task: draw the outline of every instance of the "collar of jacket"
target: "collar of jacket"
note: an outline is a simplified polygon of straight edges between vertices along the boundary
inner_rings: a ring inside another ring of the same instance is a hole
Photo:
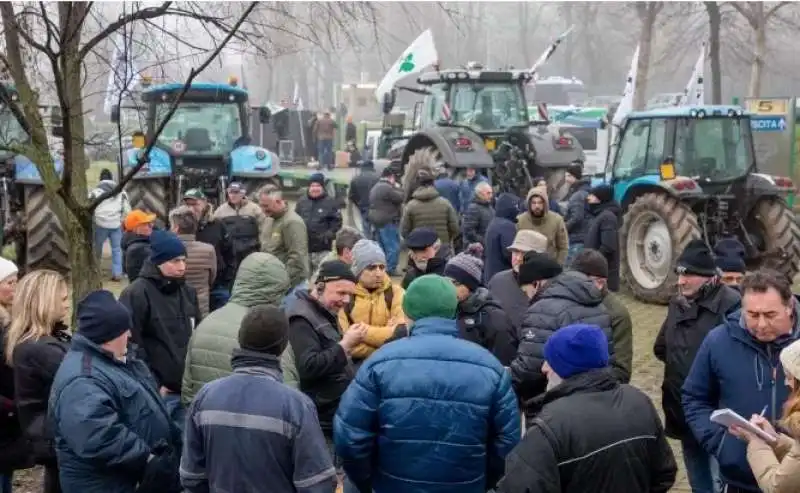
[[[122,361],[116,358],[112,352],[107,350],[100,345],[90,340],[81,334],[77,333],[73,336],[71,349],[82,351],[87,351],[92,352],[118,365],[124,366],[135,358],[137,345],[130,343],[126,357],[126,361]]]
[[[282,211],[276,212],[271,214],[271,216],[274,220],[278,220],[282,218],[287,213],[289,209],[288,205],[286,205]]]
[[[741,309],[729,315],[727,319],[726,327],[728,332],[733,339],[739,341],[763,355],[769,360],[770,348],[778,351],[784,348],[796,340],[800,339],[800,303],[796,298],[792,300],[793,304],[793,324],[791,333],[779,337],[773,341],[769,342],[763,342],[756,339],[746,327],[744,317],[744,313]],[[776,351],[773,355],[777,355]]]
[[[456,320],[437,317],[429,317],[414,321],[410,329],[410,336],[439,335],[449,335],[455,337],[459,337],[459,332]]]
[[[179,234],[177,235],[180,240],[184,242],[188,242],[195,241],[196,239],[196,235],[194,234]]]
[[[231,364],[234,373],[241,374],[263,376],[268,376],[280,382],[283,381],[282,371],[280,365],[280,357],[265,353],[238,348],[232,352]]]
[[[538,414],[544,406],[556,400],[573,395],[589,392],[601,392],[608,391],[620,385],[614,380],[607,367],[578,374],[564,380],[557,386],[541,395],[530,400],[526,405],[534,414]]]

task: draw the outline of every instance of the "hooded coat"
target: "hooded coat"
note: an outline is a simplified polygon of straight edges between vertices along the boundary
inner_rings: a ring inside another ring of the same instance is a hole
[[[526,196],[526,211],[517,216],[517,230],[525,230],[527,229],[536,231],[543,235],[548,239],[547,252],[555,257],[560,264],[564,264],[567,257],[569,245],[568,234],[563,217],[549,209],[547,192],[542,188],[536,187],[530,190]],[[540,217],[535,217],[530,211],[530,206],[531,202],[534,197],[539,197],[543,199],[545,206],[545,213]]]
[[[615,292],[620,290],[620,265],[621,257],[619,239],[619,230],[621,226],[621,207],[613,201],[589,205],[589,210],[592,218],[584,238],[584,247],[597,250],[606,258],[609,270],[608,281],[608,288]]]
[[[520,198],[508,192],[498,195],[495,206],[495,215],[488,224],[484,240],[484,281],[489,282],[497,273],[511,268],[511,252],[507,249],[513,242],[516,232],[516,219],[518,214]]]
[[[454,208],[446,199],[442,198],[433,186],[423,186],[416,189],[412,195],[412,199],[406,204],[401,223],[401,236],[406,237],[415,229],[421,227],[430,227],[434,229],[443,245],[450,245],[459,232],[458,216]]]
[[[199,324],[190,341],[182,381],[181,399],[185,405],[190,404],[201,387],[207,383],[232,373],[231,358],[234,350],[239,348],[238,334],[241,321],[251,307],[262,304],[279,305],[289,287],[289,278],[283,265],[275,256],[261,252],[257,252],[247,257],[240,265],[230,299],[227,304],[212,313]],[[298,384],[293,355],[291,347],[287,347],[281,358],[281,365],[284,383],[296,388]]]
[[[591,217],[587,210],[587,199],[591,185],[589,177],[574,182],[570,188],[566,209],[564,215],[565,225],[567,230],[570,243],[583,243],[585,235],[589,227]]]
[[[150,239],[149,236],[140,235],[132,232],[125,232],[122,241],[123,265],[124,271],[128,278],[129,284],[138,278],[145,262],[149,258],[151,251]]]
[[[338,315],[339,327],[342,333],[346,333],[352,324],[362,323],[367,325],[367,332],[363,342],[354,347],[350,356],[355,360],[364,360],[384,344],[387,339],[392,336],[397,325],[405,323],[405,316],[402,309],[404,289],[393,283],[390,277],[386,274],[382,287],[373,291],[366,290],[360,282],[356,285],[355,292],[351,299],[351,303],[340,311]],[[391,296],[386,294],[387,290],[392,290]],[[387,300],[390,300],[391,306],[387,306]]]

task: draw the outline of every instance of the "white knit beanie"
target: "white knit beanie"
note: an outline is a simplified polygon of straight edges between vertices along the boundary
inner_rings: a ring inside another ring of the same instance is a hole
[[[0,282],[4,281],[4,280],[10,276],[18,273],[18,269],[17,265],[13,262],[0,256]]]
[[[781,363],[784,369],[784,373],[788,374],[797,380],[800,380],[800,341],[795,341],[781,351],[779,357]]]

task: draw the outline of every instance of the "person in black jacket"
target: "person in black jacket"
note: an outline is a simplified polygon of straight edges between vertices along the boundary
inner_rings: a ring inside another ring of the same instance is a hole
[[[321,427],[335,462],[340,467],[334,452],[333,441],[333,419],[342,395],[356,374],[350,354],[366,335],[366,327],[352,328],[342,335],[338,325],[337,313],[348,305],[355,291],[357,280],[348,265],[340,260],[322,263],[314,286],[308,291],[300,291],[287,314],[289,325],[289,342],[295,357],[295,362],[302,392],[309,396],[315,405]]]
[[[406,290],[413,280],[423,275],[430,274],[436,274],[443,275],[445,266],[448,259],[445,252],[441,248],[441,243],[436,232],[433,228],[425,227],[420,227],[413,230],[408,236],[405,241],[406,246],[409,250],[408,261],[406,271],[401,286]]]
[[[516,354],[518,342],[513,324],[500,305],[492,299],[488,289],[481,285],[483,262],[478,258],[468,253],[460,253],[448,261],[444,269],[444,276],[450,279],[456,287],[458,305],[456,317],[460,334],[465,339],[476,343],[489,350],[504,366],[508,366]]]
[[[463,245],[467,247],[474,244],[483,244],[490,223],[494,217],[494,210],[492,206],[492,197],[493,191],[488,182],[481,182],[476,185],[472,202],[468,206],[463,216],[462,225]]]
[[[4,358],[13,369],[14,377],[14,400],[17,407],[19,421],[25,437],[29,442],[33,460],[44,467],[44,493],[60,493],[59,474],[55,455],[53,430],[47,418],[49,396],[55,375],[68,350],[71,339],[68,329],[63,322],[69,309],[69,290],[65,279],[53,270],[35,270],[24,276],[18,285],[12,307],[13,319],[7,331]]]
[[[580,272],[568,270],[546,284],[543,290],[537,290],[533,301],[524,317],[521,330],[521,339],[517,356],[511,366],[512,375],[518,386],[518,394],[524,402],[536,397],[545,391],[546,380],[541,370],[544,359],[543,349],[546,341],[563,326],[579,323],[599,326],[607,335],[612,356],[611,365],[615,372],[618,365],[613,357],[613,344],[612,323],[610,315],[603,306],[603,294],[591,278]],[[628,371],[620,371],[619,379],[623,381]]]
[[[325,176],[321,173],[315,173],[310,176],[307,193],[299,199],[295,207],[295,211],[303,220],[306,226],[308,239],[308,248],[311,264],[311,272],[315,272],[323,258],[331,252],[335,235],[342,226],[343,222],[339,204],[335,198],[328,196],[325,190]]]
[[[368,239],[373,239],[372,225],[370,223],[369,218],[370,194],[373,187],[377,184],[380,179],[374,168],[374,164],[371,160],[367,160],[362,163],[360,173],[353,177],[350,183],[348,194],[348,200],[358,209],[361,216],[362,230],[362,234]]]
[[[592,217],[584,239],[584,247],[599,251],[608,261],[609,273],[607,286],[610,291],[617,292],[620,288],[620,256],[619,229],[621,225],[621,209],[613,198],[613,188],[608,185],[600,185],[591,189],[587,199],[589,211]]]
[[[398,265],[400,249],[400,238],[399,227],[403,204],[403,190],[397,182],[395,171],[388,165],[382,172],[381,178],[369,193],[369,204],[368,219],[374,230],[375,239],[387,255],[387,271],[391,276],[396,270]]]
[[[186,249],[178,237],[170,232],[156,230],[151,237],[151,256],[143,268],[140,278],[125,288],[118,299],[131,311],[134,326],[131,330],[131,339],[138,347],[137,355],[151,370],[173,420],[182,430],[184,411],[180,402],[181,385],[189,340],[201,317],[196,291],[185,283],[184,277],[186,269]]]
[[[195,239],[200,242],[207,243],[214,247],[217,259],[217,275],[211,287],[210,298],[210,311],[214,311],[227,303],[234,280],[237,265],[233,241],[227,229],[222,221],[214,219],[212,208],[202,190],[196,189],[189,189],[184,195],[183,200],[184,204],[192,208],[197,216],[199,224]]]
[[[502,193],[497,197],[495,205],[495,215],[488,224],[485,236],[481,240],[484,245],[484,257],[485,261],[484,280],[488,284],[497,273],[513,268],[511,247],[517,233],[516,226],[516,218],[519,213],[520,198],[510,193]]]
[[[591,219],[587,211],[587,198],[591,186],[589,177],[583,177],[583,167],[581,163],[575,163],[568,167],[565,174],[566,181],[569,185],[567,204],[564,217],[569,239],[569,247],[566,265],[570,264],[575,255],[584,247],[585,236]]]
[[[662,406],[665,417],[665,427],[667,436],[681,441],[684,461],[690,485],[695,492],[714,491],[714,476],[710,457],[696,440],[685,419],[681,399],[681,389],[688,375],[700,346],[708,333],[715,327],[724,323],[727,314],[739,309],[741,298],[739,291],[721,283],[712,253],[703,240],[697,239],[689,243],[679,257],[676,264],[678,271],[678,293],[670,301],[666,317],[656,338],[654,349],[655,356],[665,364],[662,387]]]
[[[149,238],[153,231],[156,215],[139,210],[133,210],[126,217],[124,221],[124,227],[125,231],[122,241],[123,265],[124,271],[128,278],[128,282],[132,282],[138,277],[144,263],[150,254]]]
[[[618,383],[608,372],[609,352],[606,334],[596,326],[582,324],[562,327],[548,340],[544,348],[545,360],[543,371],[547,376],[547,392],[536,400],[531,411],[535,415],[522,441],[507,458],[505,476],[498,485],[497,492],[503,493],[667,493],[673,485],[677,474],[677,466],[655,408],[647,395],[632,386]]]

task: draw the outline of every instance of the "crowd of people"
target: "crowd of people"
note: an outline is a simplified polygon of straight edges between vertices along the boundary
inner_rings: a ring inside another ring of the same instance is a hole
[[[45,492],[88,493],[334,492],[667,493],[675,482],[677,465],[667,438],[679,440],[693,493],[798,492],[800,473],[800,317],[789,279],[769,269],[746,272],[743,245],[729,238],[712,247],[696,239],[681,252],[676,265],[678,283],[652,350],[664,364],[662,394],[663,422],[648,395],[630,384],[634,358],[632,318],[619,297],[619,209],[608,186],[590,187],[577,165],[569,169],[570,194],[562,205],[551,200],[545,184],[537,184],[523,200],[507,193],[495,198],[486,179],[473,169],[459,182],[426,169],[415,174],[415,190],[404,190],[392,169],[377,175],[368,164],[352,185],[349,197],[362,212],[363,229],[344,226],[337,202],[325,192],[325,177],[318,174],[293,208],[276,186],[266,185],[249,197],[242,183],[230,183],[225,202],[214,211],[201,190],[187,190],[182,205],[169,213],[169,230],[154,227],[156,216],[120,205],[118,218],[103,209],[103,229],[124,228],[120,266],[130,281],[118,298],[105,289],[91,292],[78,302],[74,328],[66,327],[70,296],[66,279],[52,270],[35,270],[19,278],[15,263],[0,258],[0,320],[2,324],[0,493],[11,492],[13,471],[43,465]],[[751,425],[721,426],[710,415],[725,407],[750,420]],[[401,247],[409,253],[405,273],[399,271]]]

